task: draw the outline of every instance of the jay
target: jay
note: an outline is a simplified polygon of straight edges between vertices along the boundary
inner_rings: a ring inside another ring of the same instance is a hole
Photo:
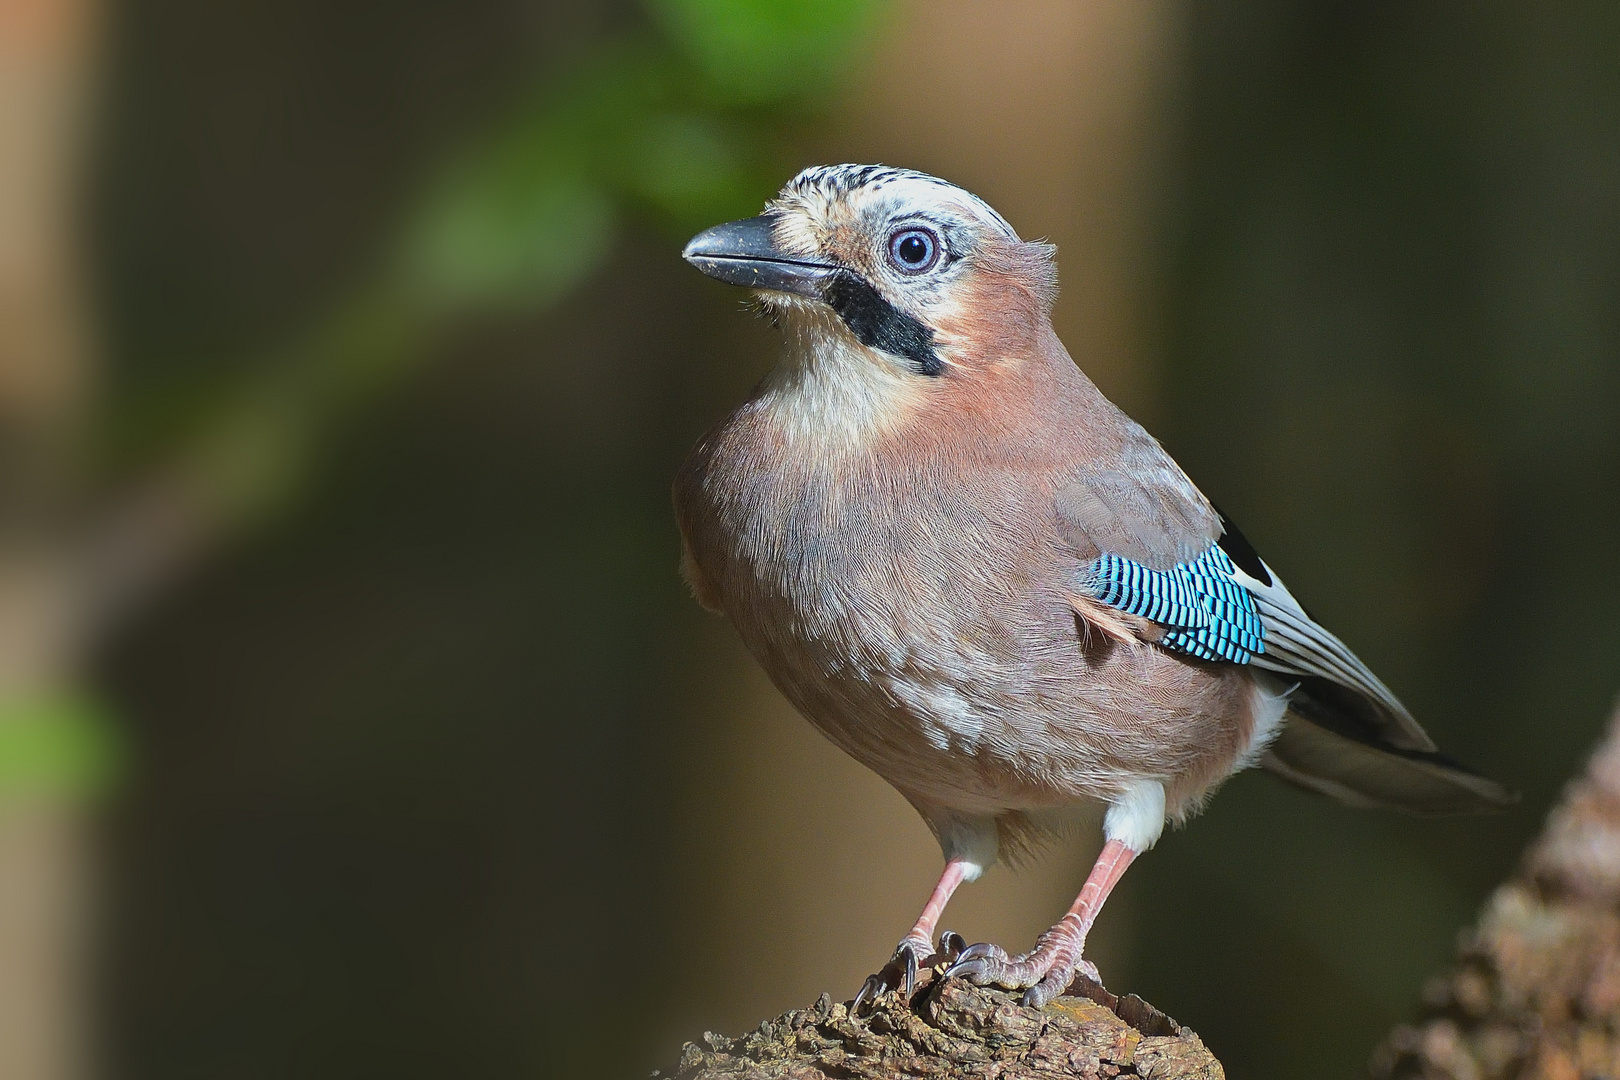
[[[1254,765],[1347,803],[1437,813],[1489,810],[1512,796],[1444,755],[1391,692],[1340,640],[1312,619],[1264,561],[1149,434],[1103,396],[1072,361],[1049,322],[1057,284],[1052,246],[1024,240],[977,196],[927,174],[880,166],[810,167],[790,181],[760,216],[711,228],[689,242],[683,257],[708,276],[751,289],[787,339],[782,359],[749,398],[700,439],[674,484],[684,575],[702,606],[725,614],[777,687],[831,741],[894,785],[938,838],[946,865],[916,924],[854,1000],[914,985],[919,965],[949,964],[948,974],[1019,990],[1037,1008],[1094,968],[1082,957],[1086,934],[1124,870],[1172,824],[1194,815],[1229,775]],[[1104,846],[1073,907],[1024,954],[934,933],[951,894],[1002,856],[1017,857],[1065,831],[1085,805],[1104,805]]]

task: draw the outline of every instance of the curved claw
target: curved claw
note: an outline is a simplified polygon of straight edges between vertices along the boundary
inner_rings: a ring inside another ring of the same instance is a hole
[[[977,958],[954,963],[945,973],[946,977],[957,978],[965,978],[979,985],[986,985],[995,981],[995,975],[999,970],[1000,964],[988,958]]]
[[[1047,1002],[1066,993],[1078,978],[1084,978],[1099,987],[1103,985],[1097,968],[1091,961],[1081,958],[1071,966],[1060,963],[1054,966],[1034,985],[1028,988],[1022,998],[1022,1005],[1033,1008],[1043,1008]]]
[[[964,962],[981,959],[993,959],[997,961],[1004,961],[1008,959],[1008,954],[1000,946],[993,943],[982,942],[966,946],[959,951],[957,959],[957,966]]]
[[[978,985],[996,985],[1009,989],[1023,989],[1022,1002],[1027,1007],[1040,1008],[1066,991],[1078,973],[1101,986],[1096,967],[1079,955],[1079,944],[1060,931],[1061,927],[1044,933],[1034,949],[1014,957],[992,943],[977,943],[961,950],[956,961],[945,972],[946,977],[962,977]]]
[[[953,931],[945,931],[940,936],[936,949],[936,954],[940,962],[947,963],[954,963],[969,946],[964,937]]]
[[[964,977],[980,985],[996,981],[1009,958],[1007,953],[1000,946],[990,943],[976,943],[960,950],[957,959],[945,972],[946,977]]]
[[[1032,986],[1028,988],[1022,996],[1021,1003],[1028,1008],[1042,1009],[1050,1000],[1060,995],[1067,989],[1070,979],[1067,973],[1053,969]]]
[[[869,976],[855,996],[851,1003],[849,1012],[853,1013],[858,1012],[863,1003],[874,1000],[887,990],[881,972]]]
[[[862,1004],[872,1001],[884,994],[900,988],[908,998],[914,993],[921,960],[919,953],[928,945],[908,938],[901,941],[889,962],[878,972],[869,976],[849,1006],[852,1012],[857,1011]]]

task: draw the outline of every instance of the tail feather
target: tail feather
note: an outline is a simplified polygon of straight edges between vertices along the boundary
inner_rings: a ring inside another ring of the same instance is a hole
[[[1394,808],[1421,814],[1459,814],[1496,810],[1516,802],[1518,796],[1499,783],[1479,775],[1441,753],[1399,749],[1340,723],[1323,724],[1324,717],[1289,709],[1282,730],[1261,761],[1262,766],[1287,781],[1355,806]]]

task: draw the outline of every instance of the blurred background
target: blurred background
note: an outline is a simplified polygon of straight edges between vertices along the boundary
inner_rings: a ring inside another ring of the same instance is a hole
[[[1082,368],[1164,442],[1313,608],[1378,670],[1446,748],[1526,795],[1509,814],[1444,822],[1353,812],[1247,773],[1130,872],[1093,938],[1109,986],[1138,992],[1200,1032],[1234,1077],[1356,1077],[1382,1031],[1400,1020],[1594,740],[1620,681],[1620,9],[1606,0],[1535,4],[1313,0],[780,0],[5,0],[0,5],[0,1078],[642,1076],[706,1029],[736,1032],[825,991],[847,999],[910,924],[938,869],[938,848],[901,798],[822,741],[768,686],[728,629],[683,594],[666,488],[686,449],[770,367],[775,334],[677,256],[695,230],[745,215],[807,163],[877,160],[945,175],[1060,247],[1059,329]],[[971,939],[1023,946],[1069,904],[1098,844],[966,887],[945,922]]]

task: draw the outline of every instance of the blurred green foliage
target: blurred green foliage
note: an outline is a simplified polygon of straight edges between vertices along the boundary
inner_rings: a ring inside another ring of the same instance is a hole
[[[0,801],[21,794],[48,792],[92,795],[102,793],[118,777],[125,762],[126,749],[120,731],[102,701],[81,691],[63,691],[5,702],[0,708]]]
[[[876,30],[877,7],[869,0],[823,0],[817,3],[781,3],[774,0],[651,0],[649,7],[687,58],[693,59],[710,87],[733,102],[774,103],[831,85],[849,69],[848,60],[858,43]]]
[[[782,114],[811,114],[883,16],[883,0],[788,5],[766,0],[649,0],[649,21],[545,74],[507,110],[428,175],[366,277],[311,324],[276,342],[255,363],[207,365],[120,400],[106,419],[108,469],[115,485],[154,470],[180,489],[210,535],[237,533],[273,515],[301,490],[324,437],[352,410],[423,366],[446,330],[462,319],[527,312],[555,303],[602,265],[626,216],[648,218],[675,241],[711,223],[756,212],[788,168],[779,158]],[[0,744],[0,791],[40,785],[89,792],[101,791],[120,759],[114,725],[91,699],[78,691],[8,706]]]
[[[355,405],[421,367],[446,329],[461,319],[532,311],[556,302],[604,262],[627,215],[652,220],[674,241],[713,222],[755,213],[790,167],[780,159],[782,117],[812,115],[886,14],[883,0],[784,5],[770,0],[649,0],[650,22],[575,57],[561,71],[549,70],[518,102],[424,179],[369,276],[313,326],[276,344],[260,362],[215,369],[238,372],[234,380],[196,374],[139,395],[110,417],[109,469],[120,476],[158,466],[180,481],[213,528],[239,529],[271,513],[298,489],[322,434]]]

